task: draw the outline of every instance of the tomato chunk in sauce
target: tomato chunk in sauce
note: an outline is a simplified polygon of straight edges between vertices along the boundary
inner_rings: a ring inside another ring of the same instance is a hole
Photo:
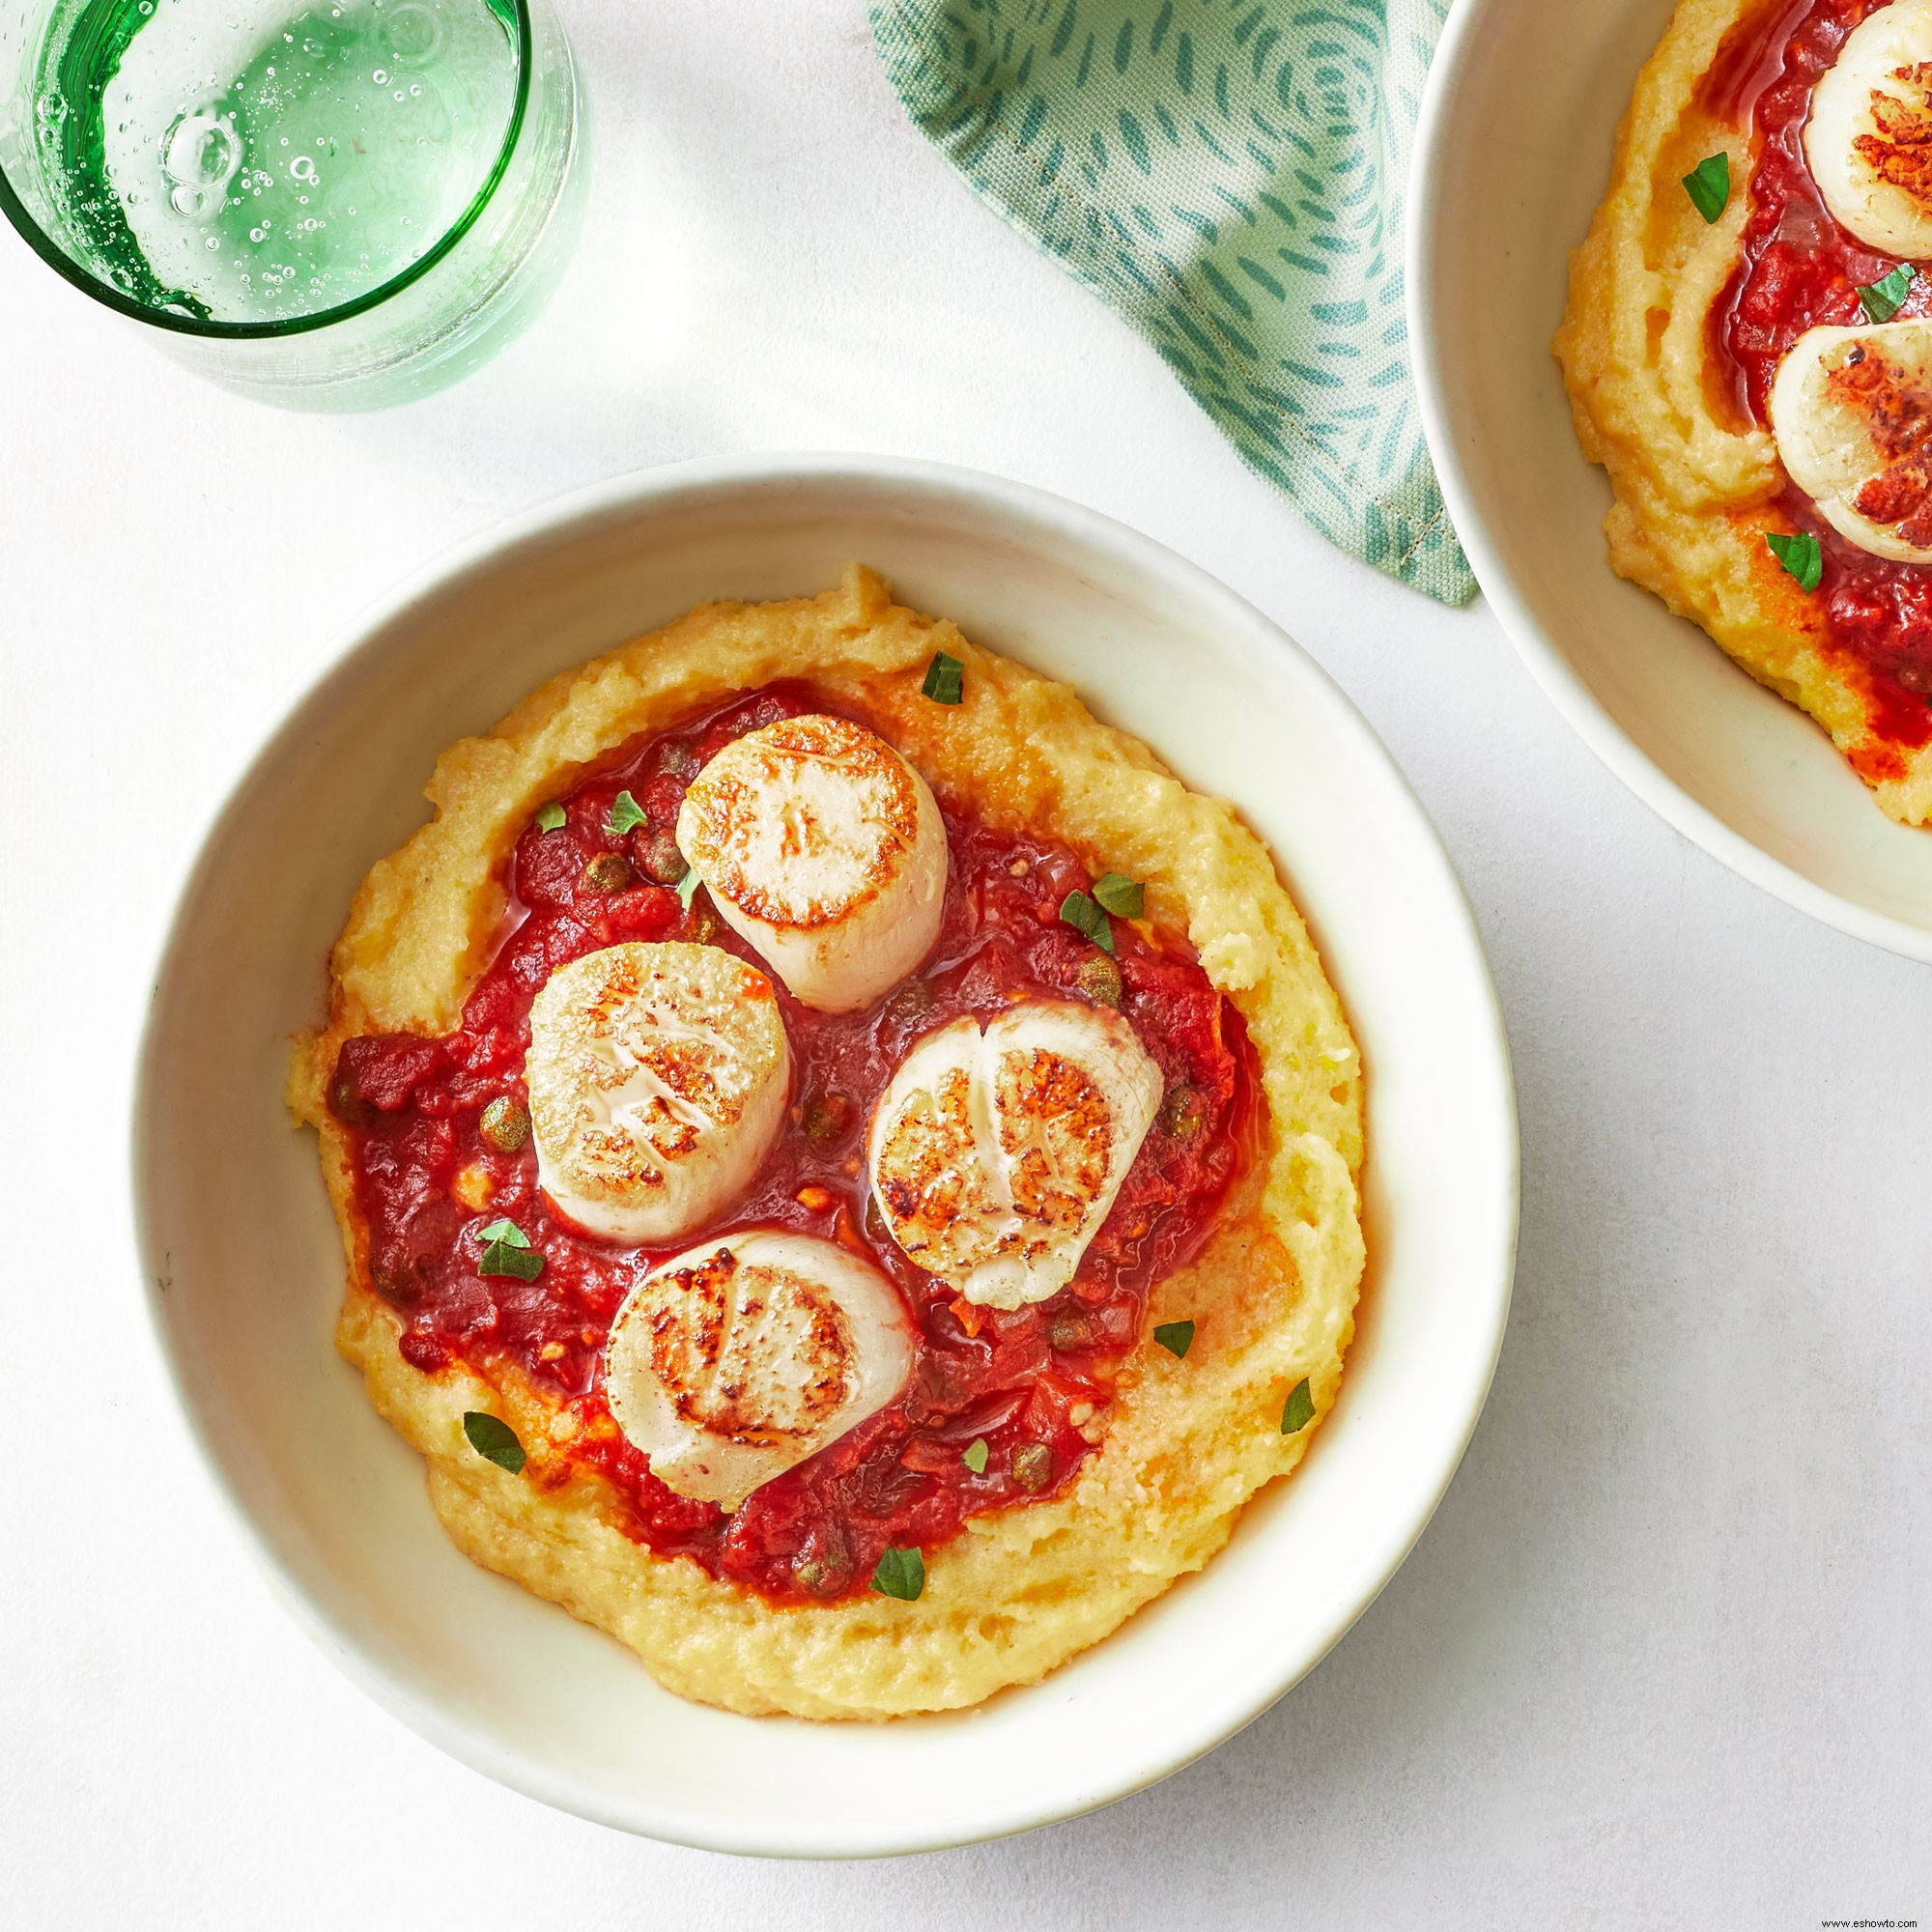
[[[509,864],[510,913],[496,955],[448,1037],[375,1036],[345,1041],[330,1088],[329,1106],[350,1136],[372,1285],[403,1318],[402,1354],[426,1375],[461,1362],[487,1378],[512,1369],[560,1409],[565,1448],[530,1464],[549,1483],[585,1464],[609,1481],[627,1535],[781,1603],[863,1591],[886,1548],[940,1545],[971,1515],[1021,1505],[1064,1489],[1101,1437],[1122,1359],[1140,1337],[1149,1288],[1199,1253],[1258,1133],[1256,1065],[1240,1021],[1181,943],[1114,922],[1117,960],[1057,917],[1063,899],[1092,876],[1067,847],[993,829],[956,807],[945,810],[952,861],[941,937],[923,970],[864,1012],[833,1015],[803,1008],[775,980],[795,1061],[792,1104],[783,1133],[752,1190],[723,1222],[668,1249],[620,1248],[589,1236],[551,1209],[537,1186],[534,1150],[496,1151],[481,1136],[481,1113],[495,1099],[524,1100],[529,1008],[551,972],[588,952],[619,942],[683,939],[718,945],[760,963],[696,893],[688,911],[673,887],[683,866],[668,836],[689,779],[730,739],[787,715],[835,708],[800,685],[774,685],[638,744],[562,799],[564,825],[525,830]],[[972,1306],[903,1258],[869,1203],[863,1146],[872,1107],[913,1040],[961,1014],[988,1015],[1034,992],[1117,1004],[1164,1074],[1163,1107],[1072,1284],[1050,1301],[1009,1314]],[[753,1226],[780,1227],[843,1241],[881,1266],[902,1291],[917,1329],[914,1372],[895,1402],[728,1513],[671,1492],[615,1429],[601,1394],[601,1353],[613,1317],[642,1272],[703,1236]],[[535,1281],[477,1273],[481,1229],[511,1217],[545,1261]],[[629,790],[646,822],[613,835],[611,805]],[[988,1445],[982,1471],[962,1460],[979,1440]]]
[[[1805,159],[1802,138],[1813,89],[1851,33],[1882,0],[1770,0],[1732,36],[1706,80],[1705,103],[1726,119],[1750,115],[1758,149],[1748,184],[1750,201],[1738,266],[1711,316],[1719,371],[1741,419],[1767,424],[1767,398],[1779,362],[1801,334],[1817,326],[1858,326],[1867,321],[1857,290],[1879,283],[1897,264],[1856,241],[1829,213]],[[1932,568],[1876,556],[1847,542],[1796,488],[1787,486],[1781,505],[1799,528],[1818,536],[1825,569],[1819,588],[1831,646],[1862,668],[1869,678],[1869,729],[1903,751],[1932,743]],[[1920,273],[1896,315],[1901,319],[1932,315],[1932,276]],[[1882,753],[1867,777],[1896,777],[1904,766]]]

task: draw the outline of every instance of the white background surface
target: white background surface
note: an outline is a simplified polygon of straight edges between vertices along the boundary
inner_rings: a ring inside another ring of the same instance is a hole
[[[527,335],[468,384],[405,411],[334,420],[270,413],[200,385],[0,236],[0,629],[9,736],[0,768],[0,983],[9,1476],[0,1497],[0,1918],[11,1926],[1811,1926],[1827,1916],[1932,1918],[1932,1055],[1927,971],[1848,941],[1748,889],[1663,828],[1597,766],[1533,690],[1485,609],[1449,614],[1327,550],[1242,468],[1146,348],[975,201],[904,121],[871,53],[857,0],[567,0],[598,123],[597,179],[584,242],[555,300]],[[1513,1323],[1487,1415],[1458,1481],[1411,1561],[1322,1667],[1211,1759],[1100,1815],[1001,1845],[869,1866],[766,1865],[638,1842],[544,1810],[446,1761],[362,1698],[282,1615],[215,1507],[150,1358],[126,1225],[122,1096],[149,946],[201,823],[297,680],[364,603],[451,541],[577,483],[683,456],[793,446],[904,451],[1000,470],[1084,500],[1177,546],[1269,611],[1341,679],[1416,781],[1477,906],[1517,1053],[1524,1147],[1523,1243]]]

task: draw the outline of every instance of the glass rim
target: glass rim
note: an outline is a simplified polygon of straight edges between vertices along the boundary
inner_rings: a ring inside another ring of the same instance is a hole
[[[197,338],[218,340],[266,340],[301,334],[367,313],[421,279],[469,233],[501,184],[522,132],[528,103],[533,57],[533,32],[528,0],[482,0],[494,10],[505,4],[514,9],[518,40],[518,71],[515,94],[504,136],[493,165],[465,209],[437,242],[400,273],[352,300],[300,317],[262,323],[222,323],[151,307],[131,298],[72,259],[31,214],[0,165],[0,209],[37,255],[71,284],[107,307],[137,322]]]

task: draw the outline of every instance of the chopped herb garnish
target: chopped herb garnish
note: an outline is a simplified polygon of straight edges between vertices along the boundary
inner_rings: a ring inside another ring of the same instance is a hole
[[[541,1273],[545,1264],[543,1256],[526,1249],[515,1248],[504,1242],[493,1242],[486,1247],[479,1261],[477,1273],[485,1277],[512,1277],[527,1282],[535,1281]]]
[[[1115,952],[1111,924],[1106,913],[1087,894],[1077,891],[1067,895],[1059,909],[1059,919],[1081,932],[1109,953]]]
[[[893,1547],[883,1550],[870,1581],[870,1587],[874,1592],[902,1601],[917,1601],[923,1593],[925,1573],[921,1550],[916,1548],[903,1548]]]
[[[976,1474],[983,1473],[989,1458],[989,1446],[984,1438],[978,1438],[962,1454],[962,1462],[969,1470]]]
[[[934,701],[947,705],[957,705],[963,700],[963,663],[943,652],[937,652],[928,666],[922,688],[923,695]]]
[[[536,815],[536,824],[542,832],[547,834],[562,828],[566,822],[566,811],[560,803],[553,802],[543,807]]]
[[[701,882],[695,867],[688,867],[675,888],[683,909],[689,913],[695,895]]]
[[[1856,292],[1867,317],[1873,324],[1882,324],[1890,320],[1907,298],[1912,286],[1913,271],[1910,266],[1900,263],[1877,282],[1868,286],[1859,285]]]
[[[1682,184],[1696,210],[1707,223],[1716,223],[1727,206],[1730,189],[1730,169],[1728,153],[1720,152],[1706,157],[1689,174],[1682,178]]]
[[[473,1449],[480,1455],[514,1475],[520,1473],[526,1465],[526,1455],[516,1434],[499,1417],[485,1411],[467,1411],[463,1418],[464,1431]]]
[[[1137,919],[1144,916],[1144,886],[1112,871],[1101,877],[1093,888],[1093,898],[1110,914],[1122,918]]]
[[[536,1280],[544,1267],[544,1256],[531,1251],[528,1239],[512,1220],[500,1219],[478,1232],[484,1245],[477,1268],[479,1276],[512,1277],[527,1282]]]
[[[638,826],[647,822],[647,815],[639,805],[629,790],[625,789],[618,793],[612,803],[607,824],[607,835],[611,838],[618,838]]]
[[[1786,534],[1767,531],[1765,540],[1770,551],[1783,568],[1806,593],[1816,590],[1822,579],[1822,549],[1818,538],[1810,533]]]
[[[1280,1426],[1281,1433],[1286,1435],[1298,1433],[1312,1420],[1316,1412],[1311,1393],[1309,1378],[1304,1377],[1290,1393],[1285,1404]]]
[[[1179,1358],[1184,1358],[1191,1345],[1195,1332],[1196,1324],[1191,1319],[1155,1326],[1152,1332],[1153,1341]]]

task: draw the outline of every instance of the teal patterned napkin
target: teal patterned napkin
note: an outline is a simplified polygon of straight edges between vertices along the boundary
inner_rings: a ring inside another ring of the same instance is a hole
[[[1465,602],[1476,586],[1450,526],[1422,435],[1406,361],[1400,215],[1407,155],[1422,81],[1448,0],[877,0],[870,10],[874,41],[905,107],[981,196],[1106,299],[1150,341],[1252,466],[1336,545],[1449,604]]]

